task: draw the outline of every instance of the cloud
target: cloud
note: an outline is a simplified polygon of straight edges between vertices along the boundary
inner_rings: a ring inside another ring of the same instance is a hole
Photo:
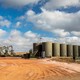
[[[73,7],[80,7],[80,0],[49,0],[43,7],[48,10],[53,10],[63,8],[67,8],[72,6]]]
[[[5,36],[7,33],[5,30],[0,29],[0,38]]]
[[[40,0],[0,0],[0,4],[3,6],[12,7],[17,7],[15,8],[19,7],[23,7],[29,4],[35,4]]]
[[[31,32],[33,31],[29,31],[24,34],[26,38],[33,38],[33,39],[38,37],[39,35],[36,33]]]
[[[80,38],[80,31],[76,32],[78,31],[72,31],[71,33],[76,36],[79,36]]]
[[[22,31],[16,30],[12,30],[11,32],[7,32],[3,30],[0,29],[0,35],[1,33],[3,37],[3,34],[9,33],[6,35],[9,37],[3,38],[4,37],[0,38],[0,45],[5,46],[3,45],[10,46],[8,45],[13,45],[15,53],[17,51],[28,51],[34,47],[32,46],[34,42],[44,42],[48,41],[55,42],[63,43],[72,44],[78,44],[79,46],[80,42],[80,38],[75,36],[69,37],[60,37],[62,38],[59,37],[55,38],[57,37],[54,38],[50,37],[46,37],[42,36],[41,38],[41,35],[33,32],[31,31],[30,30],[24,33],[20,32]]]
[[[31,32],[33,31],[28,31],[24,33],[20,32],[22,31],[17,30],[13,30],[7,35],[9,36],[5,39],[3,39],[2,44],[3,45],[13,45],[14,46],[14,50],[17,51],[29,51],[27,50],[32,49],[32,46],[33,42],[37,42],[38,40],[39,35],[36,33]],[[28,34],[28,35],[27,36],[27,34]]]
[[[5,20],[1,21],[0,22],[0,26],[4,26],[9,27],[11,23],[9,22],[11,21]]]
[[[52,10],[62,8],[66,8],[72,6],[76,7],[80,7],[80,0],[60,0],[62,1],[58,0],[0,0],[0,5],[7,7],[12,7],[16,8],[23,7],[27,5],[31,5],[31,6],[38,3],[41,4],[45,5],[42,7],[49,10]]]
[[[64,43],[75,44],[80,44],[80,11],[79,11],[75,13],[70,13],[62,12],[55,9],[64,8],[66,8],[72,6],[76,7],[80,7],[80,1],[78,0],[49,0],[45,5],[41,8],[42,12],[37,14],[32,10],[28,10],[25,14],[19,17],[15,24],[12,25],[15,25],[17,29],[18,28],[22,26],[22,29],[25,24],[25,23],[30,22],[30,24],[35,26],[36,29],[40,29],[44,31],[51,32],[53,34],[54,38],[52,37],[48,37],[50,36],[44,37],[42,34],[42,37],[40,34],[30,31],[32,30],[27,31],[24,33],[18,30],[12,30],[9,32],[8,32],[4,30],[0,29],[0,41],[1,45],[12,45],[14,46],[14,50],[17,51],[27,51],[32,48],[32,44],[35,42],[41,42],[39,41],[43,42],[47,41],[56,42]],[[29,4],[34,4],[38,3],[39,0],[0,0],[0,3],[2,6],[13,7],[17,8],[25,6]],[[11,23],[9,20],[1,16],[0,17],[0,27],[5,27],[3,26],[10,27]],[[4,38],[3,36],[5,36],[6,34],[7,33],[7,37]],[[41,37],[41,40],[40,38]]]
[[[76,45],[80,45],[80,37],[74,36],[70,37],[59,38],[58,37],[57,42],[69,44]]]
[[[3,20],[3,18],[4,17],[0,16],[0,20]]]
[[[36,15],[34,14],[36,13],[31,10],[30,10],[24,14],[30,16]]]
[[[65,37],[70,35],[70,33],[66,31],[65,31],[62,29],[56,29],[55,31],[54,29],[54,34],[55,32],[56,36],[61,37]]]
[[[49,37],[43,37],[45,36],[41,37],[40,43],[41,42],[49,42],[47,41],[51,42],[49,41],[54,42],[55,42],[55,38]]]
[[[31,10],[26,13],[30,13],[30,12],[34,13],[33,15],[28,15],[30,14],[24,15],[25,19],[27,19],[35,25],[35,27],[43,30],[58,34],[58,36],[65,36],[69,35],[69,32],[76,31],[80,31],[80,21],[79,23],[80,19],[80,11],[79,11],[75,13],[69,13],[58,11],[54,10],[56,11],[49,11],[45,9],[42,8],[42,13],[38,14],[36,14],[33,12],[35,11],[31,11]],[[60,35],[59,33],[60,31]]]
[[[3,17],[4,16],[0,16],[0,27],[5,27],[3,26],[8,27],[11,25],[11,22]]]
[[[8,45],[13,45],[15,51],[28,51],[33,48],[33,43],[35,42],[39,42],[50,41],[54,41],[54,38],[46,37],[42,36],[44,37],[41,37],[40,34],[35,33],[31,31],[30,30],[24,33],[20,32],[22,31],[16,30],[12,30],[11,32],[6,35],[9,37],[4,38],[6,39],[2,38],[0,40],[1,44],[0,45],[5,46],[3,45],[10,46]],[[41,38],[43,39],[40,39]]]
[[[13,30],[10,32],[10,36],[14,37],[18,36],[17,37],[21,35],[21,32],[17,30]]]
[[[16,22],[16,26],[15,24],[16,28],[19,28],[21,26],[21,22],[17,21],[19,22]]]

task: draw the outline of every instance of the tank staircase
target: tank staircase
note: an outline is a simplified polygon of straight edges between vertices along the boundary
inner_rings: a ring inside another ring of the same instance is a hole
[[[33,54],[33,58],[34,57],[38,58],[41,57],[41,52],[37,50],[37,52],[36,50]]]
[[[33,55],[34,57],[38,54],[38,50],[34,52]]]

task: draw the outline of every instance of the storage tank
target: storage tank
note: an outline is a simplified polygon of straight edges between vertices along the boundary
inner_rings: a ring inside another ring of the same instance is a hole
[[[53,43],[52,46],[52,55],[56,57],[59,57],[60,55],[60,44],[58,43]]]
[[[60,44],[60,56],[63,57],[67,57],[67,48],[66,44]]]
[[[33,43],[33,52],[34,54],[37,50],[38,52],[39,43]]]
[[[38,46],[38,55],[36,56],[41,57],[42,57],[42,45],[41,42]]]
[[[80,56],[80,46],[78,46],[79,58]]]
[[[42,50],[45,54],[46,57],[52,57],[52,42],[43,42],[42,45]]]
[[[72,57],[73,55],[73,46],[69,44],[67,46],[67,57]]]
[[[45,58],[45,51],[42,51],[41,56],[43,58]]]
[[[73,57],[78,57],[79,55],[78,46],[77,45],[73,45]]]

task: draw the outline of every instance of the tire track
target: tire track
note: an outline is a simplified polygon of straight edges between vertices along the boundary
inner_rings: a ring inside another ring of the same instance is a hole
[[[4,61],[4,64],[8,64],[5,66],[0,66],[0,72],[1,76],[0,74],[0,80],[43,80],[48,77],[56,77],[60,76],[58,77],[62,76],[66,77],[64,76],[73,77],[73,73],[70,73],[69,70],[73,71],[77,73],[76,71],[63,67],[53,64],[45,64],[40,62],[42,61],[43,63],[43,60],[39,59],[41,60],[34,59],[36,60],[31,60],[17,59],[10,59],[8,60],[9,59],[4,60]],[[0,59],[0,62],[3,61],[2,59],[1,61]],[[6,77],[3,77],[4,76]]]

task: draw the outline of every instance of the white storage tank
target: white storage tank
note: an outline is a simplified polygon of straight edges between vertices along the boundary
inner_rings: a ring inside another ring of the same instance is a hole
[[[53,43],[52,46],[52,50],[54,58],[55,57],[59,57],[60,55],[60,44],[58,43]]]
[[[43,42],[42,45],[42,51],[45,52],[45,56],[48,57],[52,57],[52,42]]]
[[[68,44],[67,47],[67,57],[73,57],[73,45]]]
[[[78,57],[79,56],[78,45],[73,45],[73,57]]]
[[[66,44],[60,44],[60,56],[63,57],[67,57],[67,48]]]

